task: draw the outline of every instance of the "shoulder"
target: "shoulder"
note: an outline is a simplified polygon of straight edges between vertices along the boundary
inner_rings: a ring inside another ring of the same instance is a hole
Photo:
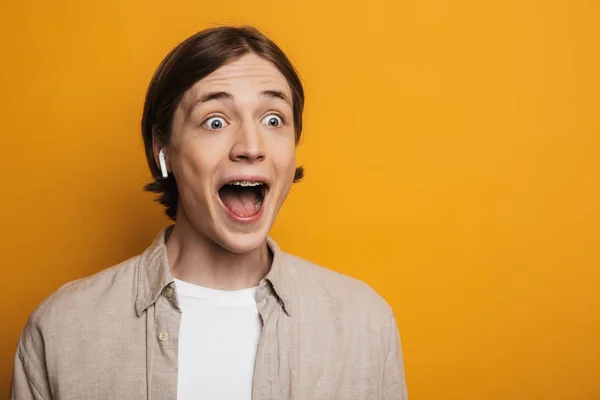
[[[51,310],[64,305],[79,307],[85,307],[88,303],[92,302],[96,303],[100,300],[110,298],[111,292],[120,291],[129,294],[129,289],[133,289],[137,283],[135,280],[136,271],[135,270],[139,260],[139,256],[137,256],[92,275],[66,283],[55,292],[43,301],[34,314],[44,314]]]
[[[36,336],[50,336],[62,326],[71,325],[79,320],[82,316],[98,310],[109,312],[123,308],[128,302],[133,312],[135,295],[137,286],[136,269],[139,259],[139,255],[112,267],[103,270],[97,273],[65,284],[44,300],[31,314],[22,333],[21,340],[25,344]]]
[[[393,318],[392,309],[385,299],[373,288],[361,280],[348,276],[293,255],[286,254],[288,268],[291,275],[293,283],[301,298],[305,301],[313,300],[316,305],[324,306],[331,311],[341,315],[349,314],[359,318],[365,318],[377,325],[386,326]]]

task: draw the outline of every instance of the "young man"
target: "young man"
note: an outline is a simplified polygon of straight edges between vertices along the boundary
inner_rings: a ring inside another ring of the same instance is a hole
[[[304,170],[296,167],[295,149],[301,134],[304,97],[302,85],[290,61],[274,43],[253,28],[220,27],[203,31],[182,42],[162,61],[148,88],[141,127],[149,165],[155,181],[146,187],[156,194],[175,224],[162,230],[144,254],[87,278],[67,284],[41,304],[28,321],[18,345],[11,392],[13,400],[170,399],[186,400],[199,399],[293,399],[394,400],[407,398],[399,336],[393,314],[386,302],[365,284],[282,252],[268,234],[293,182],[301,178]]]

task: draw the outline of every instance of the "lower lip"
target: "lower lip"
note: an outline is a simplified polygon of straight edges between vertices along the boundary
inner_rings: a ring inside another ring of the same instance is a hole
[[[268,197],[269,194],[268,191],[262,202],[260,209],[256,214],[249,217],[241,217],[235,214],[228,208],[224,204],[221,200],[219,196],[219,202],[221,206],[225,211],[225,212],[234,222],[244,224],[250,224],[255,222],[259,220],[263,214]]]

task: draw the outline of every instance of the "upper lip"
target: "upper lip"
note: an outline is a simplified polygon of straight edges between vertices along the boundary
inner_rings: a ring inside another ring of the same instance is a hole
[[[261,182],[267,186],[267,188],[270,188],[271,184],[269,179],[262,175],[231,175],[219,181],[217,185],[217,192],[224,186],[232,182],[237,181]]]

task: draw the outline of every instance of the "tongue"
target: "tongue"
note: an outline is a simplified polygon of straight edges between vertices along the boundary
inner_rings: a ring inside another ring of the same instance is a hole
[[[234,214],[239,217],[245,218],[246,217],[251,217],[259,212],[256,208],[257,202],[256,192],[252,189],[245,189],[229,187],[225,187],[221,190],[220,195],[221,199],[226,207]]]

